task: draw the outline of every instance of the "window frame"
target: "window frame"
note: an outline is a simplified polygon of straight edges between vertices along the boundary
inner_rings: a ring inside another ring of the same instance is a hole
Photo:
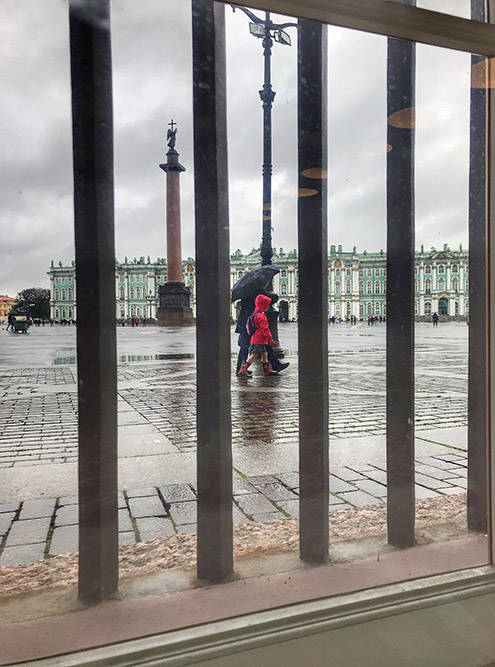
[[[491,485],[489,489],[490,517],[491,565],[404,582],[387,587],[366,589],[357,593],[325,598],[319,601],[304,601],[293,605],[202,626],[197,626],[172,633],[119,643],[84,652],[84,659],[105,655],[113,657],[112,664],[137,664],[136,655],[144,657],[139,664],[155,664],[162,657],[204,660],[225,655],[228,665],[233,653],[267,646],[285,645],[289,658],[295,642],[328,633],[328,640],[323,648],[313,644],[315,650],[324,651],[329,661],[329,650],[336,651],[338,633],[362,624],[364,629],[372,623],[373,637],[378,638],[377,626],[382,635],[400,636],[394,629],[394,621],[409,622],[419,610],[428,619],[428,609],[442,606],[443,620],[452,604],[449,646],[442,649],[453,655],[465,636],[461,629],[459,606],[467,600],[473,601],[479,618],[483,619],[483,604],[495,604],[495,571],[493,567],[494,539],[492,519],[495,509],[495,498]],[[353,0],[352,4],[344,0],[249,0],[250,7],[388,36],[495,57],[495,31],[494,26],[383,0]],[[490,293],[495,295],[495,241],[493,212],[495,197],[495,180],[489,171],[487,216],[488,222],[488,280]],[[486,658],[487,645],[492,655],[495,648],[493,636],[486,638],[486,625],[471,623],[469,649],[477,648],[477,654]],[[490,166],[495,164],[495,125],[493,103],[488,120],[490,138],[487,151]],[[492,479],[495,471],[494,443],[495,437],[495,419],[490,419],[490,471]],[[495,358],[489,349],[489,386],[495,385]],[[495,310],[489,298],[488,318],[490,333],[495,331]],[[492,392],[489,396],[490,415],[495,414],[495,397]],[[422,642],[414,642],[414,650],[420,651]],[[351,634],[348,645],[357,638]],[[287,665],[297,664],[288,660]]]

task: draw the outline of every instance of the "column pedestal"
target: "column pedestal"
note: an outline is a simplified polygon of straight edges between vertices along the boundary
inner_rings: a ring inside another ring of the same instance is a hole
[[[159,287],[159,308],[157,312],[158,326],[186,326],[195,324],[195,319],[190,304],[191,290],[182,282],[168,282]]]

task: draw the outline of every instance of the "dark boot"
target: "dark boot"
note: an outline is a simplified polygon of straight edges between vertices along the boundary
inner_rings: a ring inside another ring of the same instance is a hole
[[[280,361],[277,366],[276,365],[275,370],[279,373],[284,370],[289,366],[289,362],[281,363]]]
[[[264,373],[266,376],[273,375],[278,375],[278,372],[273,370],[269,362],[262,362],[263,364]]]

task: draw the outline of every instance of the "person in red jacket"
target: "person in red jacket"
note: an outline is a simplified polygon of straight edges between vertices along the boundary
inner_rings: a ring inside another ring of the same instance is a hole
[[[257,328],[251,338],[251,343],[249,349],[249,357],[242,365],[239,374],[240,376],[251,377],[248,371],[249,366],[258,356],[261,357],[265,375],[277,375],[278,373],[272,369],[268,361],[267,350],[267,345],[277,346],[278,342],[273,340],[271,333],[269,329],[268,322],[265,312],[271,304],[270,297],[263,295],[258,295],[255,301],[255,309],[254,322]]]

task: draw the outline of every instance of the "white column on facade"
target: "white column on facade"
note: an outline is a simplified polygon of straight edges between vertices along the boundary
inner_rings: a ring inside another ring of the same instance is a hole
[[[452,279],[451,272],[451,264],[449,263],[446,268],[446,291],[449,292],[451,291],[451,277]]]
[[[54,320],[54,278],[52,274],[50,276],[50,318]]]
[[[449,294],[449,316],[455,316],[455,297],[452,293],[450,296]]]
[[[424,290],[424,283],[425,279],[424,274],[424,264],[421,264],[419,268],[419,291],[420,295]]]
[[[329,306],[329,317],[333,317],[335,314],[335,268],[332,266],[329,273],[330,277],[329,292],[330,299]]]
[[[466,315],[465,306],[465,301],[464,278],[464,265],[461,261],[459,268],[459,315],[464,316]]]
[[[437,275],[437,266],[436,264],[432,266],[432,291],[436,291],[438,289],[437,284],[438,286]]]
[[[438,298],[435,294],[435,296],[432,296],[432,306],[431,311],[432,313],[437,312],[438,314]]]

